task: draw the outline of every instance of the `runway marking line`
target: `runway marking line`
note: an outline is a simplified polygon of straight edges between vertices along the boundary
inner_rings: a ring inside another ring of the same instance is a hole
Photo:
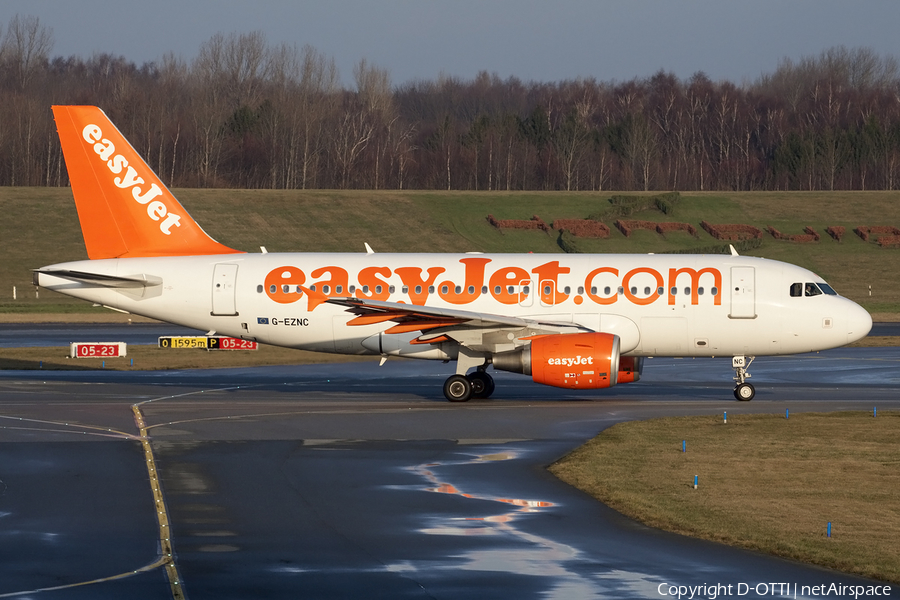
[[[164,566],[172,595],[175,600],[182,600],[186,598],[173,554],[169,522],[169,518],[160,483],[150,440],[139,405],[133,405],[132,409],[139,431],[154,500],[159,528],[159,536],[161,552],[160,563]]]

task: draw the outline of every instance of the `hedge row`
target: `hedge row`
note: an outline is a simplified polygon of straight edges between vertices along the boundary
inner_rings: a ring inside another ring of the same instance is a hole
[[[543,231],[549,233],[551,229],[542,219],[535,215],[529,220],[503,219],[497,220],[494,216],[489,214],[487,217],[488,222],[493,226],[499,229],[538,229]]]
[[[587,219],[557,219],[552,222],[552,229],[560,231],[569,231],[573,236],[588,238],[600,238],[604,239],[608,238],[610,234],[610,230],[608,226],[601,222]]]
[[[677,231],[685,231],[692,236],[697,237],[698,233],[694,226],[688,223],[670,222],[666,222],[662,223],[658,223],[656,228],[657,232],[664,235],[666,232]]]
[[[900,228],[889,226],[859,226],[853,231],[864,241],[868,242],[871,236],[874,235],[900,236]]]
[[[737,224],[711,224],[706,221],[701,221],[701,226],[705,230],[713,237],[718,240],[739,241],[751,239],[761,239],[763,235],[763,231],[751,225]]]
[[[617,220],[615,223],[616,228],[620,230],[621,233],[627,237],[629,237],[634,230],[643,229],[651,230],[655,231],[657,227],[656,223],[651,221],[629,220]]]
[[[816,230],[809,226],[805,227],[804,230],[805,234],[785,235],[778,230],[771,226],[768,226],[767,229],[772,236],[777,240],[791,241],[801,243],[818,242],[820,237]]]

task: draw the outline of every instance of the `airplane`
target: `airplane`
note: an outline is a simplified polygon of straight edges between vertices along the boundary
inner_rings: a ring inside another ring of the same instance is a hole
[[[645,357],[732,357],[735,399],[749,402],[755,394],[748,369],[754,357],[812,352],[842,346],[867,336],[873,320],[861,306],[837,294],[820,276],[797,266],[763,258],[732,255],[544,254],[484,254],[376,253],[366,244],[366,253],[290,253],[246,253],[216,242],[198,225],[101,110],[92,106],[56,106],[52,107],[89,259],[52,265],[34,270],[35,285],[117,310],[240,339],[320,352],[455,361],[456,368],[443,385],[444,396],[453,403],[491,396],[496,386],[487,368],[529,375],[537,383],[569,389],[601,389],[640,380]]]

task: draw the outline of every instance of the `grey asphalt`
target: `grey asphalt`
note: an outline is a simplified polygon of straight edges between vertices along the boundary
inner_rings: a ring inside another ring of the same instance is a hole
[[[876,585],[870,581],[663,532],[634,523],[552,477],[544,467],[615,422],[669,415],[771,413],[900,407],[900,348],[842,349],[799,357],[758,358],[751,368],[758,396],[748,404],[732,398],[730,359],[651,359],[642,382],[594,392],[574,392],[536,385],[523,376],[499,373],[494,398],[457,405],[444,402],[440,386],[451,367],[438,363],[392,360],[380,368],[377,363],[167,372],[2,372],[0,383],[0,595],[123,575],[152,563],[158,558],[158,526],[140,444],[120,434],[138,434],[130,407],[139,402],[149,428],[173,532],[173,547],[183,589],[189,598],[662,598],[669,586],[732,585],[731,592],[718,597],[793,597],[793,586],[831,584]],[[130,577],[16,596],[22,598],[167,598],[172,596],[161,567]]]

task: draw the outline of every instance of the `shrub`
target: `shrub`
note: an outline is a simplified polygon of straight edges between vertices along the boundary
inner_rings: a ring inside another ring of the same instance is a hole
[[[845,227],[841,226],[830,226],[826,228],[826,232],[834,239],[839,242],[841,241],[843,236],[845,232]]]

